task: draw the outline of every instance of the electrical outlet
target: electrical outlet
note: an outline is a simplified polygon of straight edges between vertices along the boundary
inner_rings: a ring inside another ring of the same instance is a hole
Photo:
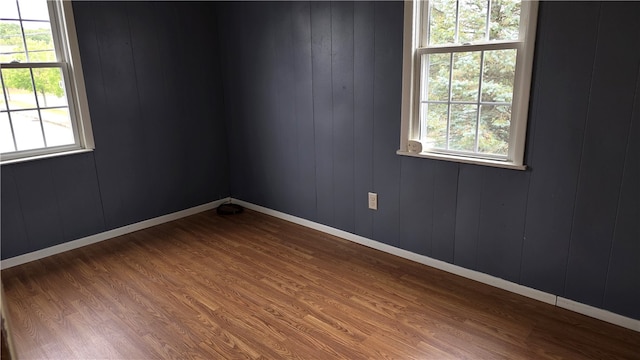
[[[368,208],[373,210],[377,210],[378,206],[378,198],[377,193],[368,192]]]

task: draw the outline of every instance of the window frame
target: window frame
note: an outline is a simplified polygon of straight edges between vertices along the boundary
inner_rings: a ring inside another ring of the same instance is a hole
[[[76,32],[72,4],[70,0],[47,0],[48,9],[52,35],[57,61],[53,62],[2,63],[2,68],[34,69],[39,68],[60,68],[64,80],[68,106],[74,133],[74,144],[15,151],[1,154],[0,161],[2,165],[51,157],[92,151],[95,147],[83,73]]]
[[[520,170],[525,170],[524,158],[527,122],[528,115],[538,10],[538,0],[522,0],[520,34],[519,40],[463,45],[451,45],[422,48],[419,43],[423,17],[428,12],[423,10],[428,5],[428,1],[405,0],[404,5],[404,24],[401,123],[401,131],[400,148],[396,154],[418,157]],[[505,46],[517,49],[516,64],[508,152],[506,159],[497,159],[489,155],[464,153],[453,150],[449,151],[440,149],[425,149],[419,138],[420,121],[419,116],[421,72],[421,55],[427,53],[449,53],[486,50]]]

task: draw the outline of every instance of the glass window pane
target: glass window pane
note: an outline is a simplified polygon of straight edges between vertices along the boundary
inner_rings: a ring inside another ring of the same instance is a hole
[[[19,0],[18,2],[21,18],[24,20],[49,20],[49,16],[47,4],[47,0]]]
[[[468,43],[486,40],[488,1],[486,0],[460,0],[459,5],[458,43]]]
[[[29,60],[31,62],[55,62],[56,60],[55,50],[53,40],[50,23],[46,22],[36,22],[24,21],[23,24]]]
[[[15,151],[11,128],[8,113],[4,112],[0,112],[0,152],[6,152]]]
[[[44,147],[44,142],[40,123],[38,113],[37,111],[18,111],[11,113],[13,127],[17,144],[18,150],[26,150],[40,148]]]
[[[446,0],[437,0],[435,1],[430,1],[428,9],[429,13],[428,36],[423,36],[423,39],[428,37],[428,45],[449,44],[454,43],[456,16],[456,10],[457,6],[456,1]]]
[[[453,58],[452,90],[452,101],[468,101],[477,102],[480,82],[480,66],[481,52],[472,52],[454,53]]]
[[[426,148],[439,148],[446,149],[447,131],[447,123],[448,109],[449,105],[445,104],[440,104],[427,103],[422,104],[423,108],[422,112],[426,118],[422,123],[426,125]]]
[[[33,89],[31,77],[30,69],[2,69],[2,74],[9,104],[9,110],[26,109],[33,109],[37,108],[36,104],[36,100]]]
[[[423,74],[422,78],[425,79],[425,74],[428,76],[427,80],[424,84],[421,97],[422,100],[433,100],[448,101],[449,97],[450,65],[451,54],[432,54],[428,55],[423,55]]]
[[[34,68],[33,71],[34,78],[38,100],[40,107],[67,106],[67,102],[63,80],[62,72],[60,68]]]
[[[3,0],[4,1],[0,1],[0,17],[4,18],[17,19],[18,19],[18,13],[17,9],[16,2],[11,0],[7,1]]]
[[[468,105],[452,104],[451,107],[449,137],[449,149],[465,151],[475,151],[475,144],[476,126],[478,106],[476,105]]]
[[[491,0],[490,19],[490,40],[519,40],[519,28],[521,8],[521,2],[516,0]]]
[[[5,98],[6,94],[6,90],[3,86],[3,94],[1,94],[0,101],[0,110],[5,111],[7,110],[7,104]]]
[[[511,106],[481,105],[478,146],[478,152],[507,156],[508,152],[508,144],[511,115]]]
[[[74,140],[73,129],[68,108],[59,108],[57,109],[53,109],[41,110],[41,114],[47,143],[47,146],[54,146],[74,144]]]
[[[506,49],[506,50],[484,51],[484,58],[482,93],[481,102],[494,102],[511,103],[513,97],[515,70],[517,50],[513,49]]]
[[[0,21],[0,63],[8,63],[16,61],[21,62],[26,62],[26,57],[22,35],[22,32],[19,21]]]

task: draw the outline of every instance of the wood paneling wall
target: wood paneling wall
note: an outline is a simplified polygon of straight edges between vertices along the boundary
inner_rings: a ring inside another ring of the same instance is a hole
[[[220,22],[231,169],[232,196],[422,254],[638,319],[640,315],[640,253],[638,176],[640,28],[640,2],[541,2],[526,157],[527,171],[516,171],[398,156],[400,117],[403,2],[300,2],[266,3],[221,3]],[[379,211],[367,210],[367,191],[379,194]]]
[[[541,2],[526,157],[529,169],[523,172],[396,156],[399,143],[402,51],[403,2],[293,2],[174,3],[170,2],[75,2],[74,7],[97,147],[94,153],[2,166],[2,259],[7,258],[231,195],[238,198],[591,305],[640,320],[640,196],[639,192],[640,94],[640,2]],[[379,211],[367,210],[368,191],[379,193]]]
[[[4,259],[223,198],[229,195],[226,135],[223,121],[219,55],[216,38],[215,7],[212,3],[90,2],[74,2],[74,12],[96,145],[95,152],[2,166],[2,255]]]

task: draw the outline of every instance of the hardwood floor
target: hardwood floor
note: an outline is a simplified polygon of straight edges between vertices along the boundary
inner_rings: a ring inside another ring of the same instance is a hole
[[[78,359],[101,358],[138,359],[166,358],[237,359],[367,359],[435,359],[456,358],[485,359],[559,359],[640,359],[640,333],[580,315],[422,265],[252,211],[223,218],[210,211],[2,271],[10,322],[18,359]]]

